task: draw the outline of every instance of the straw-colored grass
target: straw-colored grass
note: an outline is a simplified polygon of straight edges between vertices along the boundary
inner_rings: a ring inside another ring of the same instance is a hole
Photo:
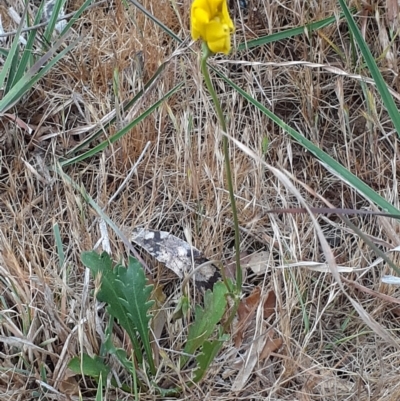
[[[185,239],[184,231],[190,231],[192,243],[209,258],[227,263],[233,256],[233,227],[223,161],[222,139],[211,99],[203,84],[198,61],[198,42],[172,58],[155,85],[146,93],[131,117],[120,105],[135,94],[162,63],[172,55],[179,45],[131,4],[128,9],[118,0],[89,9],[74,27],[72,36],[82,35],[78,45],[12,111],[36,130],[31,136],[3,117],[0,123],[0,400],[75,399],[81,391],[84,400],[95,399],[96,384],[69,373],[66,363],[83,352],[98,355],[107,319],[103,310],[96,312],[92,278],[88,278],[79,257],[84,250],[91,250],[100,238],[99,219],[80,194],[51,169],[57,159],[92,132],[89,127],[119,106],[118,123],[103,134],[105,139],[183,80],[184,87],[122,139],[100,155],[65,168],[65,172],[90,195],[125,233],[138,225],[163,230]],[[325,262],[312,219],[306,214],[267,214],[267,209],[299,207],[296,197],[259,162],[232,145],[230,154],[241,232],[241,251],[249,253],[262,250],[268,252],[266,272],[258,277],[249,271],[243,288],[246,295],[259,284],[264,294],[271,288],[277,296],[276,312],[271,322],[284,344],[266,360],[258,362],[243,389],[235,393],[231,389],[243,361],[244,350],[237,349],[228,341],[200,386],[183,387],[180,400],[400,400],[400,352],[366,325],[330,274],[312,271],[306,267],[279,268],[291,262]],[[210,61],[236,83],[358,176],[392,204],[399,208],[399,181],[398,138],[373,86],[364,93],[358,81],[305,65],[280,66],[287,61],[318,63],[340,68],[349,73],[360,73],[360,65],[344,22],[339,22],[323,30]],[[253,150],[269,164],[292,174],[293,183],[311,207],[325,206],[324,199],[338,208],[370,209],[371,205],[329,172],[309,153],[217,77],[214,81],[228,120],[229,134]],[[384,263],[371,267],[377,255],[335,215],[317,217],[339,264],[355,268],[352,273],[342,273],[348,294],[397,341],[400,312],[397,287],[381,284],[381,276],[392,273]],[[236,27],[235,43],[298,26],[340,13],[335,0],[312,3],[295,0],[275,1],[249,0],[245,11],[233,0],[230,8]],[[398,23],[385,20],[385,3],[375,5],[382,19],[377,23],[374,12],[365,12],[365,38],[377,62],[389,86],[398,92],[399,41],[390,44],[388,54],[384,37],[388,28],[399,29]],[[176,364],[187,330],[182,321],[172,322],[172,312],[180,293],[180,279],[150,258],[145,258],[156,283],[168,284],[168,295],[163,305],[168,317],[160,344],[171,362]],[[189,1],[143,0],[143,5],[181,38],[189,38]],[[387,250],[400,244],[399,221],[363,216],[350,218],[357,227]],[[184,373],[172,372],[170,362],[160,355],[159,383],[183,384]],[[121,241],[109,230],[113,260],[127,259],[126,250]],[[109,205],[108,201],[118,189],[149,141],[150,145],[129,182]],[[60,265],[53,228],[58,223],[66,262]],[[134,399],[106,383],[107,399]],[[7,7],[2,3],[0,11],[5,31],[17,28],[7,17]],[[120,347],[128,347],[126,338],[116,330],[115,340]],[[78,9],[81,0],[70,0],[66,12]],[[157,395],[141,393],[140,400],[160,399]],[[113,71],[118,71],[119,88],[113,89]],[[24,1],[8,1],[20,12]],[[268,151],[262,155],[263,139],[268,138]],[[118,371],[122,382],[129,379]]]

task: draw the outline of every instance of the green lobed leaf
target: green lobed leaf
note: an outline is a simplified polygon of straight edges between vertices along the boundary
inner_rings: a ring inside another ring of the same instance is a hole
[[[127,324],[133,324],[139,334],[144,346],[152,373],[155,374],[156,369],[153,361],[149,333],[150,320],[152,315],[148,313],[155,301],[149,300],[153,287],[152,285],[148,285],[144,271],[140,263],[134,258],[130,256],[129,259],[128,269],[121,265],[116,267],[116,273],[119,280],[115,282],[120,285],[121,291],[124,295],[128,316],[130,320]]]
[[[95,252],[84,252],[82,255],[82,261],[92,272],[94,276],[101,275],[101,285],[97,297],[99,300],[108,304],[107,309],[108,313],[117,319],[119,323],[127,332],[132,342],[139,363],[143,362],[143,357],[140,345],[137,339],[137,333],[139,335],[147,355],[147,358],[152,374],[155,374],[155,367],[150,344],[149,329],[149,324],[151,317],[148,312],[153,303],[149,298],[152,290],[152,286],[146,284],[146,278],[142,267],[138,261],[132,257],[129,258],[129,264],[127,268],[119,264],[112,270],[112,262],[108,254],[104,251],[100,256]]]
[[[218,353],[222,347],[223,343],[229,339],[229,335],[225,334],[218,339],[213,341],[205,341],[202,347],[202,352],[197,355],[196,358],[197,364],[198,366],[195,372],[194,378],[194,382],[199,382],[204,376],[215,357]]]
[[[213,286],[213,291],[209,290],[206,291],[204,297],[204,309],[200,305],[196,305],[194,321],[189,328],[187,341],[184,349],[184,353],[193,355],[197,349],[199,349],[215,330],[217,324],[221,319],[225,311],[227,303],[226,297],[228,290],[223,282],[218,282]],[[188,355],[181,356],[181,367],[183,367],[188,359]]]
[[[115,275],[112,268],[112,262],[108,254],[104,252],[100,255],[93,251],[91,252],[84,252],[81,257],[82,261],[85,266],[89,268],[95,277],[101,274],[101,288],[97,295],[99,300],[108,304],[108,312],[114,317],[119,320],[120,324],[125,328],[131,340],[135,350],[135,354],[139,362],[142,363],[143,359],[141,349],[137,339],[135,327],[128,325],[129,318],[125,307],[121,301],[123,299],[119,288],[114,284],[116,279]],[[109,308],[111,304],[113,306],[110,312]]]
[[[76,357],[72,358],[68,364],[68,367],[75,373],[85,375],[93,378],[97,380],[101,375],[105,378],[107,377],[111,369],[104,362],[101,357],[95,356],[92,359],[88,354],[83,354],[82,358]]]

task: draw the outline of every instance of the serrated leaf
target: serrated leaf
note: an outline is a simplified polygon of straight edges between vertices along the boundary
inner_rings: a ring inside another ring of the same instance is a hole
[[[116,268],[119,279],[117,282],[121,287],[121,291],[124,295],[124,300],[126,300],[126,306],[129,318],[128,325],[133,323],[134,326],[138,332],[143,343],[148,359],[149,364],[152,372],[154,375],[156,370],[153,362],[152,353],[150,342],[149,331],[150,320],[152,316],[148,312],[154,303],[154,301],[148,301],[153,287],[152,285],[147,285],[147,280],[143,269],[139,262],[134,257],[129,257],[128,269],[121,265],[117,266]]]
[[[196,359],[198,367],[195,372],[194,378],[194,382],[199,382],[203,377],[207,371],[210,365],[222,347],[224,341],[226,341],[229,339],[229,335],[226,334],[216,340],[212,341],[205,341],[202,348],[202,352],[196,356]]]
[[[207,290],[204,296],[204,309],[200,306],[196,304],[195,318],[194,322],[189,328],[188,338],[184,350],[185,354],[194,354],[195,351],[203,345],[213,332],[217,324],[221,319],[225,311],[227,302],[226,297],[228,290],[223,282],[217,282],[214,286],[213,291]],[[181,366],[184,366],[188,358],[186,355],[181,358]]]
[[[152,290],[152,286],[146,284],[146,278],[142,267],[138,261],[132,257],[129,258],[129,264],[127,268],[121,265],[117,265],[113,271],[112,266],[112,262],[108,254],[104,251],[100,256],[95,252],[84,252],[82,255],[82,261],[92,272],[94,276],[101,274],[101,285],[97,295],[97,299],[108,304],[107,309],[108,313],[117,319],[119,323],[127,332],[132,342],[139,363],[143,361],[142,351],[137,339],[137,333],[139,335],[144,347],[152,374],[156,371],[151,350],[149,334],[149,323],[151,316],[148,312],[153,303],[149,298]]]
[[[101,349],[101,355],[109,354],[114,355],[118,359],[122,366],[124,366],[127,371],[131,372],[132,368],[133,362],[128,359],[127,356],[126,351],[123,349],[116,348],[112,340],[112,331],[114,319],[113,317],[110,317],[110,322],[107,327],[105,331],[105,340],[102,344]]]
[[[68,364],[68,366],[74,373],[79,374],[85,375],[93,378],[97,380],[101,375],[105,378],[107,377],[110,371],[110,367],[106,365],[100,357],[96,356],[92,358],[87,354],[83,354],[82,358],[76,357],[72,358]]]

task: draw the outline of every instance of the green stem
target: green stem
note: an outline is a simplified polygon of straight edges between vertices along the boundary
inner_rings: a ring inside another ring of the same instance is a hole
[[[236,204],[234,194],[230,161],[229,156],[229,142],[227,137],[223,134],[223,147],[224,157],[229,194],[233,218],[235,237],[235,250],[236,272],[236,290],[240,295],[242,288],[242,271],[240,263],[240,246],[239,227]],[[222,129],[226,134],[227,130],[226,123],[219,100],[216,94],[208,71],[207,60],[212,53],[208,48],[207,44],[203,42],[203,55],[201,61],[201,70],[208,90],[213,100],[220,123]]]

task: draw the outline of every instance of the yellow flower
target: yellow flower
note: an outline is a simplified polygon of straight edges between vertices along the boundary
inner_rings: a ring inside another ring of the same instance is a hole
[[[231,48],[230,37],[234,30],[234,26],[228,12],[227,0],[194,0],[191,7],[191,34],[193,39],[196,40],[200,38],[207,43],[208,47],[213,53],[221,53],[228,54]]]

